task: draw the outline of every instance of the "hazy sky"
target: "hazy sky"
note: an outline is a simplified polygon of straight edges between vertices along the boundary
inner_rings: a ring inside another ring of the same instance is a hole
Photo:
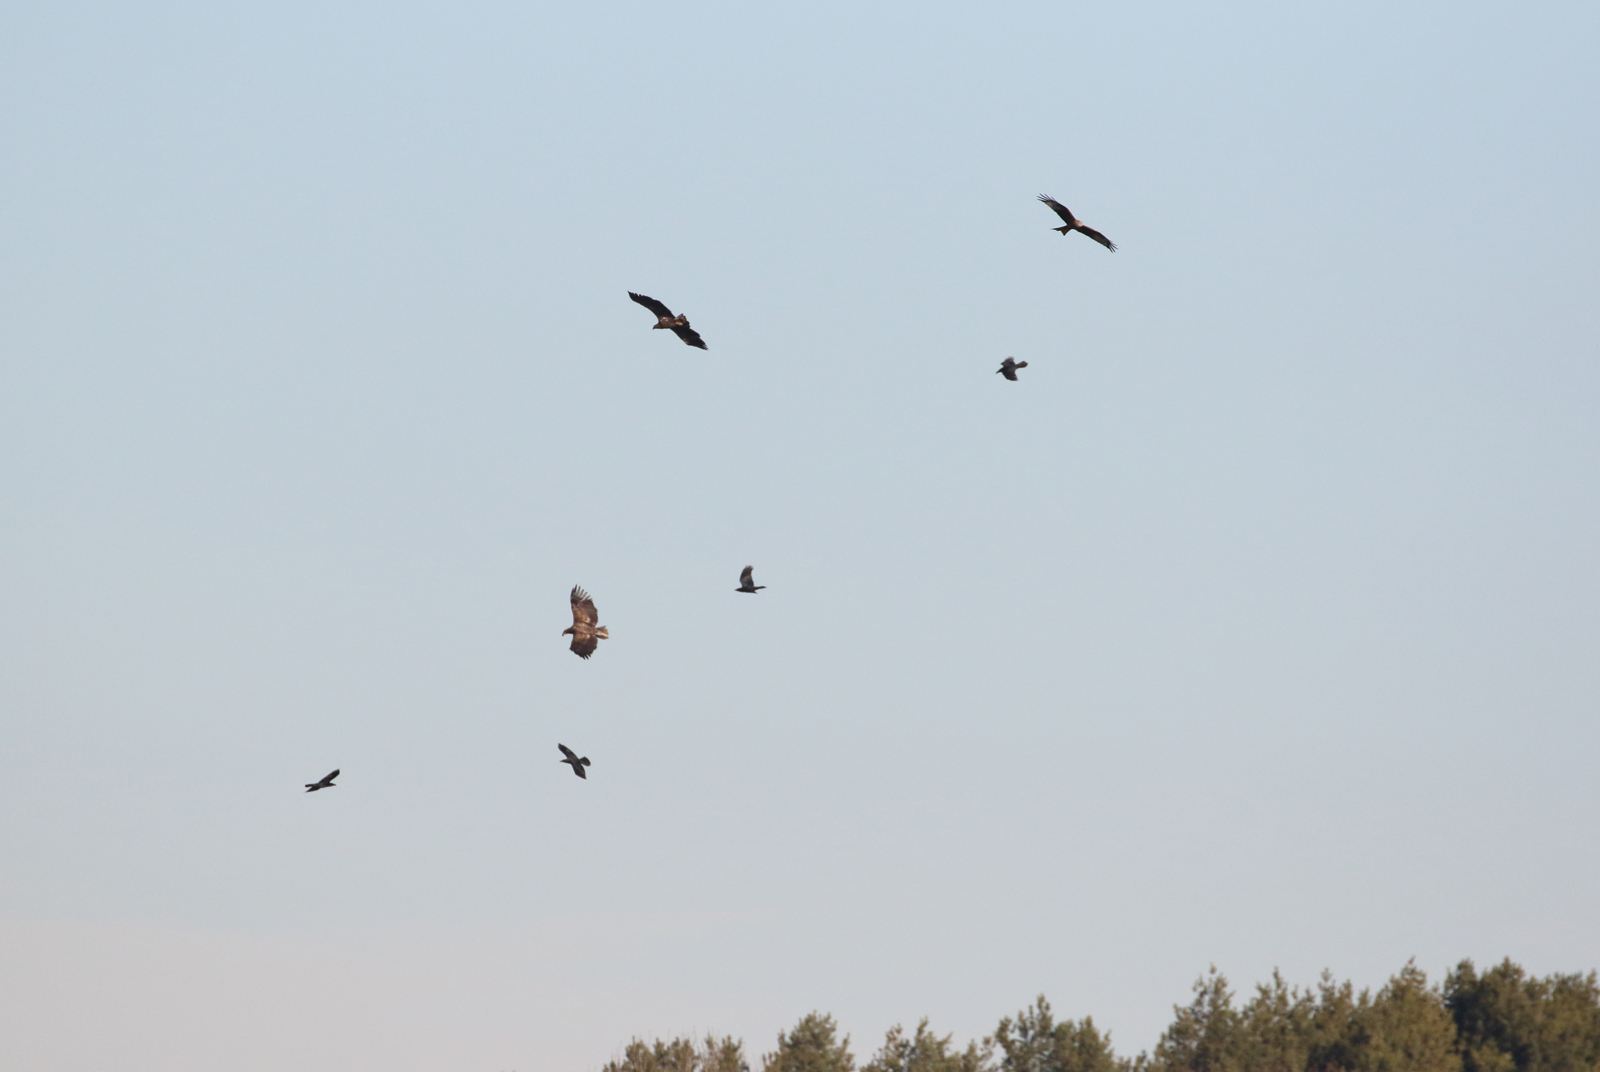
[[[709,1030],[743,1036],[753,1057],[808,1009],[832,1011],[864,1056],[897,1021],[978,1037],[1043,991],[1061,1016],[1093,1015],[1124,1053],[1148,1048],[1210,962],[1244,988],[1273,970],[1307,983],[1322,969],[1374,986],[1412,957],[1435,977],[1459,959],[1512,957],[1538,973],[1600,967],[1600,300],[1600,8],[1588,3],[968,5],[931,4],[68,3],[0,8],[0,1066],[42,1072],[595,1070],[633,1035]],[[567,589],[588,587],[613,635],[589,663],[566,652]],[[631,288],[690,314],[708,353],[653,331]],[[1036,193],[1052,193],[1122,248],[1057,235]],[[557,740],[593,758],[587,783],[558,764]],[[1031,365],[1013,385],[993,374],[1008,353]],[[733,593],[747,562],[766,592]],[[339,789],[299,791],[336,766]]]

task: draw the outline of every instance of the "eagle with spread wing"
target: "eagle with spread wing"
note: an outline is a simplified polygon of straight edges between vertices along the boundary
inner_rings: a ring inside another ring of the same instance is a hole
[[[1064,221],[1065,226],[1053,229],[1065,235],[1075,230],[1101,244],[1114,253],[1117,247],[1103,234],[1084,224],[1073,215],[1070,210],[1054,199],[1042,194],[1037,199],[1052,209]]]
[[[581,587],[575,586],[569,594],[574,625],[562,631],[562,635],[572,635],[570,650],[586,661],[595,651],[599,640],[610,638],[607,627],[597,625],[598,613],[594,602]]]
[[[629,296],[633,301],[645,307],[657,316],[658,320],[652,329],[667,329],[672,331],[687,345],[704,350],[708,348],[699,333],[692,328],[686,316],[681,314],[676,315],[663,303],[653,298],[630,291]]]

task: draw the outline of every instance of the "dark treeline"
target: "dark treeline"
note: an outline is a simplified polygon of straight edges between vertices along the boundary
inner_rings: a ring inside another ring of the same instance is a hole
[[[926,1018],[911,1033],[898,1025],[889,1030],[881,1046],[860,1067],[830,1015],[812,1012],[777,1038],[776,1048],[758,1059],[762,1072],[1104,1072],[1600,1072],[1600,992],[1595,973],[1530,977],[1509,959],[1482,973],[1465,960],[1435,986],[1410,963],[1375,993],[1337,982],[1326,972],[1314,988],[1290,987],[1277,973],[1245,1002],[1237,1003],[1225,977],[1214,969],[1196,982],[1191,1004],[1175,1007],[1173,1020],[1151,1052],[1120,1058],[1092,1019],[1056,1021],[1046,998],[1000,1021],[992,1035],[961,1048],[929,1029]],[[602,1072],[752,1072],[741,1040],[708,1036],[704,1040],[634,1041]]]

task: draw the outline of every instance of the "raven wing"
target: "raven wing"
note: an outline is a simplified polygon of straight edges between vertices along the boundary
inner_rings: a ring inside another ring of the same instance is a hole
[[[1038,200],[1050,207],[1069,226],[1077,227],[1077,221],[1069,209],[1054,199],[1042,194],[1038,196]]]
[[[659,317],[670,318],[675,314],[663,303],[654,298],[629,291],[629,296],[633,301],[647,308]]]
[[[308,792],[313,791],[332,786],[333,780],[339,776],[340,771],[337,768],[316,783],[306,783],[305,786]]]
[[[681,325],[674,325],[671,329],[685,344],[705,350],[709,349],[699,334],[687,322]]]

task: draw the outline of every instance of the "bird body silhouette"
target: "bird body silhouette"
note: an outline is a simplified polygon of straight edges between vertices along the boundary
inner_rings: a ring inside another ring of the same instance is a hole
[[[753,582],[753,566],[746,566],[741,573],[740,578],[740,587],[735,590],[738,592],[752,594],[761,589],[768,587],[763,585],[755,585]]]
[[[629,296],[633,301],[645,307],[657,316],[658,320],[652,329],[665,329],[673,331],[687,345],[704,350],[708,348],[699,333],[692,328],[686,316],[681,314],[676,315],[663,303],[653,298],[630,291]]]
[[[558,747],[565,757],[560,762],[570,765],[577,776],[586,780],[586,773],[584,768],[591,765],[590,760],[586,757],[580,757],[572,750],[563,744],[558,743]]]
[[[1073,215],[1070,210],[1054,199],[1042,194],[1037,198],[1057,213],[1064,222],[1065,226],[1052,228],[1064,235],[1076,230],[1104,246],[1109,250],[1115,252],[1117,247],[1103,234],[1084,224]]]
[[[609,639],[609,633],[606,627],[597,625],[598,615],[594,602],[581,587],[576,586],[571,590],[570,601],[574,625],[562,631],[562,635],[572,635],[570,650],[586,660],[595,652],[599,639]]]
[[[326,788],[337,787],[334,783],[334,779],[338,777],[341,773],[339,769],[335,769],[318,781],[314,783],[306,783],[305,788],[307,792],[315,792]]]
[[[1019,379],[1016,374],[1017,370],[1028,367],[1028,362],[1016,362],[1009,355],[1003,362],[997,373],[1003,375],[1007,380],[1015,382]]]

